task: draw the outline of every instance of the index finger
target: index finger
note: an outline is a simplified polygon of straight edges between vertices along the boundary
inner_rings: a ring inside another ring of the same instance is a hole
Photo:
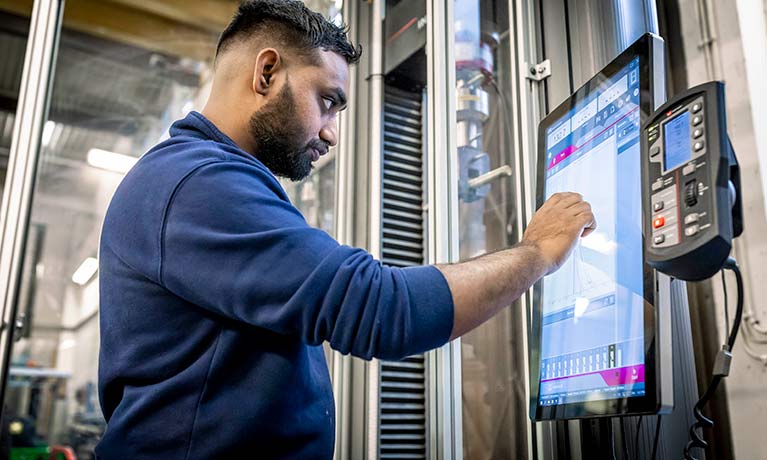
[[[589,235],[594,232],[597,228],[597,223],[594,215],[591,212],[583,216],[588,220],[584,227],[581,237],[585,237]]]

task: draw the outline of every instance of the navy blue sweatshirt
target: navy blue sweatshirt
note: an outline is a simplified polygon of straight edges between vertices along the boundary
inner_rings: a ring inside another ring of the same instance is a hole
[[[145,154],[119,185],[107,212],[100,241],[101,346],[99,364],[100,401],[108,427],[95,452],[100,460],[332,459],[334,443],[334,403],[328,371],[321,344],[326,341],[338,351],[364,358],[397,359],[443,345],[448,340],[453,324],[453,302],[443,275],[434,267],[395,268],[383,266],[365,251],[337,244],[327,233],[309,226],[266,166],[245,152],[200,114],[194,111],[171,127],[171,137]]]

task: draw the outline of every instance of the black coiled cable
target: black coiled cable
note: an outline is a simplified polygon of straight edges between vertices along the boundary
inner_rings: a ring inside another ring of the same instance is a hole
[[[690,427],[689,434],[690,440],[684,449],[684,456],[686,460],[698,460],[691,453],[691,449],[696,448],[706,449],[708,443],[702,438],[702,429],[713,427],[714,421],[703,414],[702,410],[714,394],[721,380],[729,374],[729,366],[731,358],[731,354],[739,329],[742,317],[744,290],[741,272],[734,258],[729,257],[722,268],[732,270],[736,276],[737,286],[737,306],[734,321],[726,343],[718,354],[714,366],[713,377],[702,397],[698,401],[694,408],[694,415],[697,421]]]

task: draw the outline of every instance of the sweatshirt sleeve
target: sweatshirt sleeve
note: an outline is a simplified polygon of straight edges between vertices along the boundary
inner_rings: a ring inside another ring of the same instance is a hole
[[[308,225],[302,216],[288,201],[279,185],[270,174],[257,165],[239,161],[221,161],[202,166],[191,173],[178,185],[167,207],[160,242],[160,281],[168,290],[190,302],[222,316],[282,334],[296,336],[308,344],[318,345],[327,340],[335,350],[363,358],[397,359],[443,345],[449,338],[453,324],[453,303],[447,282],[439,270],[431,266],[400,268],[384,266],[365,251],[340,245],[325,232]]]

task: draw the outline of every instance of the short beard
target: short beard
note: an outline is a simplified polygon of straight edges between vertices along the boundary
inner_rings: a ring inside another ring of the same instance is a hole
[[[274,100],[268,103],[252,115],[249,124],[250,133],[254,141],[254,156],[259,160],[275,175],[285,177],[293,181],[299,181],[307,177],[312,169],[312,148],[322,151],[328,148],[318,139],[311,141],[305,145],[299,145],[295,140],[303,137],[304,131],[295,112],[294,98],[287,80],[284,87]]]

